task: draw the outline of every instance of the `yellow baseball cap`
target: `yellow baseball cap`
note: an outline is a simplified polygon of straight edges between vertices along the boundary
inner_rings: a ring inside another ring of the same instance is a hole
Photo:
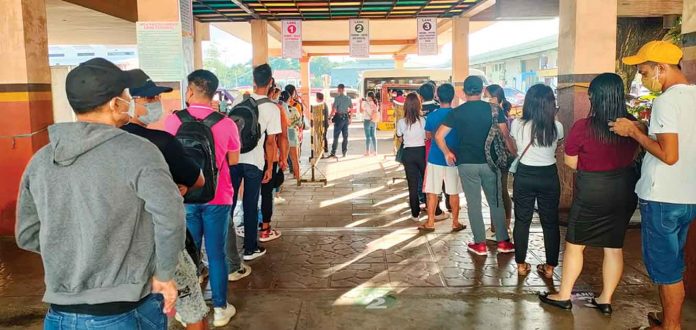
[[[682,51],[678,46],[666,41],[652,41],[642,46],[636,55],[622,58],[623,63],[627,65],[636,65],[651,62],[674,65],[678,65],[683,55]]]

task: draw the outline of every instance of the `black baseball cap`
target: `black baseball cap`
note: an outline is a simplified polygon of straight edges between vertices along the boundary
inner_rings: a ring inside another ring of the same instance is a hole
[[[143,97],[147,98],[156,96],[162,93],[168,93],[173,91],[173,88],[161,86],[157,86],[152,80],[146,73],[139,69],[132,70],[136,76],[138,81],[144,81],[144,84],[136,87],[131,87],[129,90],[132,97]]]
[[[476,76],[470,76],[465,79],[464,84],[464,90],[465,94],[470,95],[474,95],[481,94],[483,91],[483,81],[480,77]]]
[[[101,58],[93,58],[81,64],[69,72],[66,79],[66,92],[69,103],[73,109],[80,110],[93,108],[104,104],[114,97],[121,95],[126,88],[143,85],[145,82],[134,70],[124,71],[108,60]]]

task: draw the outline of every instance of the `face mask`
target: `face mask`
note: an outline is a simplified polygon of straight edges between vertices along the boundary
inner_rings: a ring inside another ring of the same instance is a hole
[[[485,102],[490,103],[491,99],[490,97],[485,97],[484,95],[481,100]]]
[[[148,125],[157,121],[160,119],[163,113],[163,107],[161,101],[156,101],[158,102],[146,103],[144,105],[148,112],[147,114],[139,117],[139,120],[146,125]]]
[[[131,120],[129,119],[135,115],[135,104],[133,100],[129,102],[119,97],[116,97],[116,100],[128,103],[129,107],[128,111],[124,112],[118,112],[119,116],[118,118],[115,118],[115,122],[117,126],[118,127],[122,126],[126,124]]]
[[[642,83],[645,88],[652,92],[661,92],[662,90],[662,85],[659,80],[659,67],[656,67],[655,74],[652,78],[647,77],[643,77],[642,79]]]

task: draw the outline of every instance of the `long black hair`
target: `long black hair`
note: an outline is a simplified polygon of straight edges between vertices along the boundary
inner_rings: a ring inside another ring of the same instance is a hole
[[[511,103],[507,100],[505,96],[504,89],[500,85],[494,84],[486,87],[486,90],[491,97],[495,97],[498,101],[498,105],[503,109],[506,115],[508,115],[511,109]]]
[[[378,104],[377,99],[376,101],[375,93],[371,91],[367,93],[367,99],[370,100],[370,99],[376,104]]]
[[[404,117],[406,124],[410,126],[419,121],[421,117],[422,106],[420,98],[417,94],[412,92],[407,95],[404,105]]]
[[[592,136],[602,143],[617,144],[626,139],[611,132],[608,125],[608,121],[614,121],[619,118],[625,118],[629,116],[626,106],[624,96],[624,85],[623,81],[619,75],[612,73],[604,73],[599,75],[591,81],[588,92],[591,105],[588,117],[589,121],[590,132]]]
[[[527,91],[523,108],[522,120],[532,124],[532,138],[536,146],[550,147],[557,140],[558,132],[555,121],[556,111],[557,113],[556,100],[553,91],[550,87],[543,84],[536,84]]]

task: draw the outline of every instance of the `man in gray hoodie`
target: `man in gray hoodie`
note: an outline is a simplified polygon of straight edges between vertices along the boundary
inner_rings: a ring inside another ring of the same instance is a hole
[[[125,89],[143,84],[136,81],[132,72],[125,72],[104,59],[93,59],[82,64],[69,73],[65,82],[68,99],[79,121],[49,126],[50,143],[37,152],[28,165],[22,179],[17,209],[16,239],[18,247],[41,254],[44,268],[46,289],[43,300],[51,305],[45,320],[45,329],[58,329],[92,327],[103,325],[121,329],[167,329],[166,314],[176,302],[177,290],[173,278],[179,255],[184,247],[185,231],[183,200],[162,155],[152,143],[117,128],[128,122],[134,104]]]

